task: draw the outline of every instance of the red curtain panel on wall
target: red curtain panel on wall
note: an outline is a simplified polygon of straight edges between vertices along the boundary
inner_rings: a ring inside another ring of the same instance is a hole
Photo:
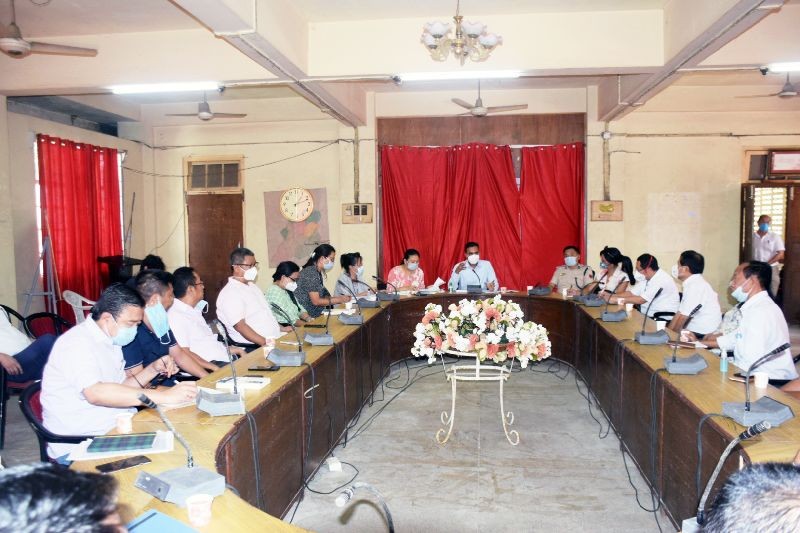
[[[40,134],[37,138],[39,171],[43,216],[42,220],[43,234],[50,236],[57,282],[56,290],[72,290],[91,299],[97,299],[103,286],[98,256],[122,255],[119,181],[116,149],[98,147]],[[66,317],[71,317],[70,307],[64,302],[60,302],[58,313]]]
[[[540,147],[522,148],[522,160],[520,182],[520,214],[522,249],[521,258],[523,280],[526,285],[547,284],[551,278],[556,266],[563,263],[562,249],[568,245],[578,245],[582,251],[582,262],[587,263],[585,249],[584,146],[581,142],[571,144]]]

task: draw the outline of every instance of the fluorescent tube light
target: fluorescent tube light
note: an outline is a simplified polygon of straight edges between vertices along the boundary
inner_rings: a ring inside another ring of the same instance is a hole
[[[157,93],[178,92],[201,91],[211,91],[218,90],[220,86],[220,82],[208,81],[202,81],[200,82],[184,82],[162,83],[116,85],[108,87],[114,94],[138,94]]]
[[[800,71],[800,62],[783,62],[779,63],[772,63],[767,66],[769,72],[775,73],[794,72]]]
[[[459,71],[403,73],[396,76],[402,81],[428,81],[451,80],[466,80],[489,79],[514,78],[519,78],[522,72],[518,70],[499,70],[497,71]]]

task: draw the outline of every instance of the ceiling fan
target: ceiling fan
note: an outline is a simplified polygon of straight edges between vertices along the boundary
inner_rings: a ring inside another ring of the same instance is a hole
[[[203,101],[198,103],[198,109],[197,113],[170,113],[165,116],[180,116],[187,117],[195,116],[201,120],[206,121],[212,120],[214,118],[242,118],[247,116],[246,114],[238,113],[216,113],[212,112],[206,98],[206,92],[203,95]]]
[[[500,106],[484,107],[480,94],[480,80],[478,80],[478,96],[474,105],[458,98],[453,98],[452,102],[468,110],[466,113],[462,113],[459,115],[471,115],[477,117],[482,117],[488,114],[516,110],[520,110],[527,109],[528,105],[526,104]]]
[[[0,26],[0,50],[10,57],[20,59],[26,57],[31,54],[49,54],[60,55],[93,57],[97,55],[97,50],[93,49],[62,45],[29,41],[22,38],[21,31],[16,22],[14,0],[10,0],[11,12],[11,22],[5,26]]]
[[[764,95],[753,95],[737,96],[737,98],[765,98],[770,97],[789,98],[798,96],[798,91],[796,87],[790,81],[788,72],[786,76],[786,81],[784,85],[780,91],[776,93]]]

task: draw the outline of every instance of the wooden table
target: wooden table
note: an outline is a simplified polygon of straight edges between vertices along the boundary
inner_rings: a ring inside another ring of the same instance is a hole
[[[428,301],[447,307],[468,295],[442,293],[436,296],[404,297],[395,302],[384,302],[381,309],[363,309],[365,320],[362,326],[345,326],[333,318],[329,323],[336,347],[306,347],[308,367],[288,368],[266,374],[272,381],[268,388],[246,392],[246,416],[211,417],[191,406],[167,414],[191,444],[198,463],[226,475],[227,482],[238,490],[240,498],[228,492],[214,502],[214,521],[205,531],[235,531],[257,527],[280,531],[298,530],[274,517],[283,517],[303,491],[303,485],[346,432],[346,426],[371,399],[371,394],[392,363],[408,357],[414,340],[412,333]],[[696,376],[671,376],[657,371],[671,352],[666,346],[640,346],[629,340],[641,326],[642,316],[635,311],[627,321],[603,324],[598,318],[603,308],[586,308],[557,296],[536,297],[511,292],[505,296],[520,303],[527,319],[541,323],[548,329],[554,357],[573,364],[599,400],[600,405],[646,479],[653,484],[674,523],[694,515],[698,497],[695,484],[697,426],[703,415],[721,411],[722,401],[744,401],[744,385],[730,381],[718,371],[718,359],[709,352],[700,350],[710,367]],[[791,461],[800,446],[800,422],[795,419],[756,438],[743,443],[726,463],[719,484],[739,466],[739,461]],[[178,448],[170,454],[154,455],[152,464],[116,474],[121,483],[121,500],[130,506],[131,517],[153,507],[185,521],[185,510],[152,499],[131,485],[140,469],[157,472],[183,464],[186,455]],[[703,427],[702,486],[706,481],[726,445],[744,428],[713,417]],[[153,410],[145,410],[134,417],[134,431],[164,429]],[[257,350],[235,363],[240,376],[247,373],[247,368],[263,361],[263,352]],[[768,394],[800,413],[800,401],[770,386]],[[655,388],[655,452],[651,454],[651,382]],[[211,387],[214,381],[231,374],[227,367],[198,382]],[[314,380],[313,401],[305,396]],[[93,468],[93,464],[81,463],[78,468]],[[693,352],[681,349],[679,357]]]

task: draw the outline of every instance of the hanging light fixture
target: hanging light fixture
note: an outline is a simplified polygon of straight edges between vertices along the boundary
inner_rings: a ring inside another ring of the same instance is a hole
[[[485,61],[497,45],[502,44],[502,37],[486,31],[486,25],[480,22],[464,22],[463,17],[460,13],[460,0],[457,3],[457,11],[453,19],[455,26],[454,37],[450,35],[453,30],[453,24],[438,21],[426,23],[421,37],[421,41],[430,53],[432,58],[437,61],[445,61],[451,52],[459,61],[462,66],[466,59],[477,62]]]

